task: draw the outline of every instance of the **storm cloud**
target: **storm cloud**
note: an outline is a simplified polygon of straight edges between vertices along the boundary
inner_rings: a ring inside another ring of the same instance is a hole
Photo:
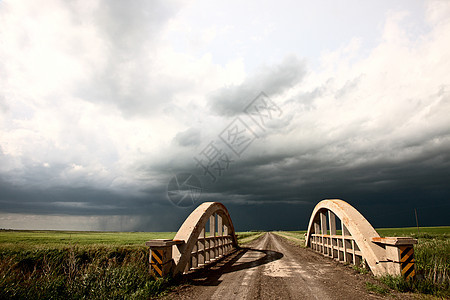
[[[54,0],[44,2],[0,1],[0,224],[1,228],[175,231],[194,207],[182,208],[172,205],[167,196],[168,183],[178,172],[192,173],[201,181],[202,195],[198,202],[219,200],[228,207],[237,230],[264,229],[305,229],[314,205],[324,198],[341,198],[353,205],[376,227],[415,225],[414,208],[418,210],[420,225],[448,225],[448,210],[450,203],[450,73],[450,4],[440,1],[428,1],[419,7],[406,2],[395,8],[385,1],[366,18],[372,27],[357,28],[352,24],[329,20],[335,27],[328,36],[319,23],[310,20],[307,26],[291,26],[307,19],[287,13],[294,10],[304,14],[306,3],[268,7],[252,2],[242,11],[237,3],[218,10],[203,2],[140,1],[131,3],[116,1],[67,2]],[[228,166],[213,180],[196,160],[212,144],[230,159]],[[223,138],[236,120],[243,123],[254,140],[239,155],[232,151]],[[245,113],[262,91],[276,107],[276,113],[262,112],[269,120],[261,127],[256,116]],[[244,14],[250,7],[257,12],[250,17]],[[357,4],[361,11],[372,10],[362,4]],[[342,35],[339,39],[332,33],[339,29]],[[234,12],[235,20],[231,22],[229,9]],[[313,11],[320,15],[321,3]],[[322,35],[310,36],[315,29]]]

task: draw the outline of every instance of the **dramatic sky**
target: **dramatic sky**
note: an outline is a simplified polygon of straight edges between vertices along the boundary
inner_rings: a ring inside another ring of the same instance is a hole
[[[44,0],[40,1],[0,0],[0,228],[45,229],[175,231],[195,206],[204,201],[220,201],[228,207],[237,230],[260,229],[305,229],[314,206],[324,198],[341,198],[353,205],[376,227],[415,226],[414,207],[418,213],[420,225],[450,225],[450,1],[400,1],[133,1],[99,0],[86,1]],[[201,182],[202,194],[192,207],[177,207],[169,199],[171,177],[180,173],[193,174]]]

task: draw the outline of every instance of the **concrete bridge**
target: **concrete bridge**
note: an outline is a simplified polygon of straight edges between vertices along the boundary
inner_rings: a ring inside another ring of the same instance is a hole
[[[326,256],[345,263],[351,263],[355,265],[362,265],[369,268],[375,276],[379,276],[387,274],[396,275],[403,275],[409,278],[415,276],[414,265],[413,244],[417,243],[417,240],[407,237],[393,237],[381,238],[368,221],[353,207],[343,200],[335,199],[331,200],[324,200],[318,203],[314,209],[309,224],[306,239],[306,245]],[[337,224],[341,229],[341,234],[337,235]]]
[[[176,298],[195,297],[209,293],[208,298],[236,297],[241,298],[255,297],[270,298],[302,298],[335,299],[336,293],[347,299],[353,299],[347,294],[342,294],[342,287],[338,287],[337,282],[344,280],[346,285],[351,284],[358,286],[367,279],[355,281],[353,270],[343,264],[352,264],[370,271],[376,276],[387,274],[400,275],[410,278],[415,276],[413,246],[417,240],[403,237],[395,237],[381,238],[366,219],[354,208],[343,200],[334,199],[320,201],[313,210],[305,239],[306,248],[295,246],[284,238],[272,233],[267,233],[246,247],[239,247],[230,215],[223,204],[216,202],[206,202],[197,207],[185,221],[173,240],[151,240],[145,244],[150,247],[150,272],[156,277],[182,275],[198,283],[186,294],[178,294]],[[270,286],[281,282],[287,287],[281,292],[270,296],[273,292]],[[354,299],[365,299],[367,291],[364,286]],[[267,279],[267,286],[260,286]]]
[[[193,211],[181,226],[173,240],[158,239],[147,242],[146,245],[150,247],[150,258],[151,272],[156,276],[175,275],[188,272],[211,263],[237,249],[238,246],[235,231],[229,213],[223,204],[216,202],[207,202],[202,204]]]

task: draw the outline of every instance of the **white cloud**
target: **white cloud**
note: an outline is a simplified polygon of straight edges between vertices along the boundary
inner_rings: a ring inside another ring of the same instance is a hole
[[[288,102],[284,108],[287,112],[297,111],[296,121],[291,124],[292,132],[286,136],[287,140],[296,141],[297,149],[309,149],[313,144],[318,151],[317,157],[325,158],[322,152],[329,152],[331,161],[346,157],[350,166],[357,162],[374,162],[381,158],[389,160],[392,155],[398,160],[408,161],[413,156],[417,157],[434,147],[450,146],[447,136],[450,132],[447,119],[450,112],[450,76],[447,71],[450,67],[450,39],[443,32],[450,30],[449,23],[441,20],[430,24],[432,30],[426,34],[410,38],[402,26],[404,15],[390,14],[387,19],[381,42],[368,56],[355,61],[351,59],[359,47],[357,41],[353,40],[346,46],[324,56],[324,66],[322,71],[310,73],[292,96],[293,101]],[[319,91],[314,99],[310,99],[309,110],[304,109],[303,95],[313,95],[313,91]]]
[[[98,2],[68,4],[61,1],[40,2],[6,1],[2,7],[0,62],[4,73],[0,80],[4,94],[1,105],[8,109],[1,114],[2,130],[2,173],[11,175],[8,180],[15,183],[30,184],[29,180],[37,180],[41,186],[82,184],[97,185],[112,188],[117,184],[133,185],[140,175],[134,174],[135,162],[143,159],[158,161],[174,136],[189,125],[189,118],[177,118],[179,114],[172,112],[174,106],[189,110],[188,106],[205,106],[205,95],[223,85],[241,81],[244,75],[241,60],[232,61],[223,67],[212,62],[210,54],[197,58],[174,51],[170,45],[159,38],[165,30],[164,24],[173,16],[173,9],[166,3],[127,5]],[[44,183],[38,178],[24,180],[21,170],[43,165],[47,168],[58,167],[50,180]],[[204,33],[212,39],[214,31]],[[74,171],[73,165],[79,166],[78,171]]]

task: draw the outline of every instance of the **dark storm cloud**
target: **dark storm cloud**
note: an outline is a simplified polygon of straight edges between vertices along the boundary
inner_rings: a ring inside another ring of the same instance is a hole
[[[309,113],[309,109],[302,109],[285,111],[285,115],[291,114],[295,122],[287,123],[276,130],[269,129],[267,136],[256,140],[241,158],[236,158],[231,167],[215,182],[197,170],[204,186],[204,201],[219,201],[225,203],[235,217],[238,228],[247,229],[305,229],[311,212],[316,203],[325,198],[340,198],[349,202],[364,214],[373,225],[378,227],[399,226],[413,226],[415,221],[413,217],[414,207],[419,210],[421,225],[447,225],[450,197],[450,139],[449,127],[443,124],[443,114],[438,110],[430,110],[426,103],[410,115],[410,111],[395,118],[396,122],[382,122],[375,128],[367,128],[364,124],[373,118],[349,121],[333,129],[333,136],[319,127],[313,117],[302,118],[303,112]],[[291,107],[313,107],[313,100],[329,93],[341,98],[358,92],[360,81],[365,79],[360,76],[343,83],[335,94],[332,81],[315,89],[310,93],[300,93]],[[426,128],[418,127],[416,131],[412,129],[397,131],[408,127],[423,109],[436,125]],[[427,99],[428,103],[448,103],[448,94],[440,90]],[[311,112],[317,114],[319,121],[326,121],[320,117],[321,112]]]
[[[142,197],[121,194],[108,189],[103,189],[86,186],[74,187],[63,186],[59,187],[52,187],[43,189],[36,186],[32,187],[26,187],[2,181],[0,184],[0,201],[3,212],[17,213],[52,214],[87,215],[117,215],[138,214],[144,211],[149,211],[152,205],[158,202],[154,200],[161,196],[161,191],[155,191],[156,195],[148,194]]]
[[[395,162],[387,158],[383,161],[369,162],[354,166],[331,159],[325,159],[311,155],[296,155],[281,153],[274,155],[267,155],[256,145],[251,150],[259,155],[248,155],[236,161],[228,171],[214,183],[198,170],[192,170],[202,181],[204,190],[201,201],[221,201],[228,207],[238,230],[261,229],[305,229],[312,209],[317,202],[326,198],[341,198],[355,206],[375,226],[414,226],[413,209],[419,209],[421,225],[445,225],[450,197],[450,189],[448,185],[450,181],[450,153],[433,150],[425,151],[413,158]],[[139,220],[131,230],[176,230],[193,208],[181,209],[172,205],[166,197],[166,187],[162,181],[160,185],[142,190],[139,196],[126,195],[109,190],[84,186],[75,188],[66,187],[41,189],[36,186],[28,188],[3,181],[0,184],[0,202],[3,212],[40,214],[44,215],[65,214],[82,216],[89,215],[105,215],[138,216]],[[105,224],[103,230],[112,224]]]
[[[211,111],[222,116],[232,116],[241,114],[243,109],[250,99],[254,99],[257,92],[263,91],[272,97],[281,94],[296,84],[300,83],[306,73],[305,63],[294,56],[287,56],[281,63],[259,69],[257,73],[246,79],[242,84],[235,86],[225,87],[213,93],[210,97],[209,103]]]
[[[88,187],[73,188],[67,187],[43,189],[35,188],[25,188],[0,181],[0,205],[2,213],[19,213],[24,216],[23,224],[27,224],[26,215],[40,216],[44,217],[49,216],[93,216],[98,224],[94,225],[95,230],[110,230],[114,228],[118,230],[134,230],[176,231],[180,225],[190,212],[189,208],[181,209],[170,204],[165,198],[165,190],[147,191],[147,194],[138,197],[116,193],[106,189],[102,190]],[[64,228],[65,224],[53,224],[57,228]],[[86,228],[80,223],[78,228]]]
[[[310,212],[318,201],[328,198],[340,198],[348,201],[364,214],[376,226],[413,226],[415,220],[411,216],[414,208],[421,210],[421,225],[445,225],[448,218],[448,206],[450,202],[450,152],[445,150],[450,148],[448,134],[437,133],[421,136],[421,141],[409,146],[406,141],[377,148],[355,151],[354,136],[350,135],[346,140],[323,140],[311,147],[308,140],[302,141],[290,140],[291,146],[272,154],[264,148],[270,141],[257,140],[241,159],[237,159],[227,171],[214,184],[208,176],[197,174],[202,180],[205,190],[205,197],[211,200],[224,202],[238,217],[237,226],[248,228],[264,226],[280,229],[297,229],[306,227]],[[295,216],[292,210],[297,211],[299,220],[303,219],[303,225],[286,219]],[[360,139],[365,132],[360,132]],[[280,214],[272,214],[275,210]],[[442,143],[436,144],[439,139]]]
[[[420,208],[424,213],[421,217],[422,225],[445,225],[448,215],[448,208],[439,209],[441,205],[449,204],[450,194],[449,181],[450,157],[446,155],[432,161],[423,156],[406,162],[365,165],[351,168],[333,166],[333,162],[315,161],[307,163],[299,161],[290,165],[282,165],[268,159],[265,163],[261,161],[255,166],[241,162],[217,183],[208,185],[211,192],[221,196],[216,197],[236,210],[240,208],[247,210],[249,215],[238,222],[249,222],[251,211],[258,211],[258,217],[252,216],[268,226],[266,220],[273,220],[275,228],[288,228],[293,229],[306,227],[309,213],[318,201],[328,198],[341,198],[349,202],[362,212],[376,226],[401,226],[414,225],[411,215],[413,208]],[[300,216],[298,223],[286,220],[286,216],[294,215],[293,208],[303,217],[303,223],[301,227]],[[281,213],[273,215],[273,209]],[[270,165],[274,167],[263,168]]]

